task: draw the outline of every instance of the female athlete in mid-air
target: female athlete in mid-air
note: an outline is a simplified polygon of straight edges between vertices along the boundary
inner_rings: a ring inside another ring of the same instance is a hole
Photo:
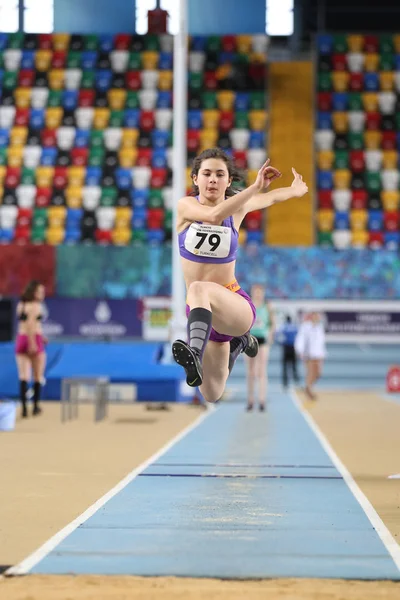
[[[270,166],[268,159],[259,170],[255,182],[244,190],[235,194],[231,188],[232,182],[238,179],[238,174],[230,157],[219,148],[205,150],[193,161],[192,178],[197,197],[186,196],[179,200],[177,210],[177,227],[179,248],[187,292],[188,342],[177,340],[171,345],[175,361],[185,369],[188,386],[199,387],[204,398],[209,402],[216,402],[221,398],[229,374],[238,355],[242,352],[251,357],[256,356],[258,350],[257,341],[249,332],[255,320],[256,309],[250,298],[240,287],[235,277],[235,263],[238,246],[238,230],[247,213],[269,207],[275,203],[304,195],[308,189],[301,176],[292,168],[294,179],[291,186],[265,193],[271,182],[282,175],[278,170]]]

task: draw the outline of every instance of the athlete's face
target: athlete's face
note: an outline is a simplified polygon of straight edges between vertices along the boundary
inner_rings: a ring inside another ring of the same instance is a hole
[[[227,187],[228,188],[232,181],[229,175],[227,166],[223,160],[210,158],[203,161],[201,164],[198,174],[193,176],[194,184],[198,186],[200,195],[211,201],[216,201],[222,197],[224,198]]]
[[[45,296],[45,289],[43,285],[39,285],[36,289],[35,294],[35,300],[40,302],[44,300]]]

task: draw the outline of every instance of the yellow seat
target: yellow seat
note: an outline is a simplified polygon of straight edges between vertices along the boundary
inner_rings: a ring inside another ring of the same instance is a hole
[[[334,211],[329,209],[322,209],[317,211],[317,222],[319,231],[323,232],[327,232],[332,231],[333,227],[334,219]]]
[[[352,210],[350,213],[350,222],[352,231],[364,231],[367,226],[368,216],[368,212],[365,210],[358,209],[360,210]]]
[[[219,109],[223,111],[229,111],[233,109],[233,106],[235,98],[235,93],[232,91],[226,90],[221,91],[217,92],[217,104]]]
[[[232,68],[230,64],[222,64],[217,67],[216,73],[216,77],[218,81],[221,81],[227,79],[230,75]]]
[[[59,226],[51,226],[47,229],[46,234],[46,240],[49,245],[59,245],[63,243],[65,235],[65,231],[63,227]]]
[[[109,105],[112,110],[123,110],[125,107],[127,92],[123,89],[111,89],[108,93],[108,97]]]
[[[141,53],[142,63],[142,68],[145,70],[153,70],[157,69],[159,57],[159,53],[156,51],[145,51]]]
[[[336,189],[348,189],[350,188],[351,176],[351,171],[348,169],[338,169],[333,172],[333,175],[334,185]]]
[[[65,72],[64,69],[51,69],[48,74],[49,88],[53,90],[62,90],[64,86],[64,76]]]
[[[0,185],[3,184],[4,179],[5,179],[7,168],[5,165],[0,165]]]
[[[204,129],[200,131],[200,136],[199,134],[201,150],[202,151],[209,148],[215,147],[217,142],[218,135],[218,131],[213,129]]]
[[[317,153],[317,160],[318,168],[322,170],[331,170],[332,168],[333,163],[334,159],[334,152],[329,150],[323,150],[318,152]]]
[[[66,216],[66,206],[50,206],[48,209],[48,221],[51,228],[60,228],[63,226]]]
[[[186,185],[185,183],[186,188],[190,188],[193,184],[192,178],[191,175],[191,171],[192,171],[191,167],[186,167],[185,173],[186,179]]]
[[[30,104],[31,94],[31,88],[16,88],[14,94],[15,99],[15,103],[18,108],[29,108]]]
[[[367,112],[374,112],[377,110],[378,104],[378,94],[375,92],[364,92],[362,95],[362,99],[364,110]]]
[[[332,79],[333,87],[336,92],[342,92],[347,91],[349,83],[350,74],[348,72],[340,71],[335,71],[333,72],[332,73]]]
[[[4,193],[4,189],[3,184],[2,186],[0,182],[0,205],[1,205]]]
[[[395,150],[384,150],[382,154],[382,161],[383,169],[397,169],[398,159],[398,152]]]
[[[16,126],[11,129],[10,134],[10,145],[19,147],[20,146],[25,146],[28,134],[28,128],[25,126]]]
[[[352,231],[352,246],[354,247],[363,248],[367,246],[369,239],[369,235],[368,231],[362,230],[354,230],[356,231]]]
[[[250,110],[248,114],[249,114],[249,121],[251,130],[261,131],[265,130],[266,126],[267,118],[267,114],[265,110]]]
[[[384,71],[379,73],[380,82],[380,86],[382,91],[392,91],[394,87],[394,72],[390,71]]]
[[[116,216],[115,218],[116,228],[130,227],[130,224],[132,216],[132,208],[128,206],[124,206],[126,207],[117,207],[116,210]]]
[[[37,187],[42,188],[48,188],[52,187],[54,175],[54,167],[50,166],[38,166],[36,170],[36,183]]]
[[[70,34],[66,33],[53,33],[52,37],[54,50],[60,50],[58,51],[67,50],[69,46],[70,37]]]
[[[399,191],[395,190],[387,190],[381,192],[381,198],[384,210],[390,212],[399,210],[400,195]]]
[[[364,67],[365,71],[374,72],[378,71],[379,58],[379,54],[375,53],[367,53],[366,55],[365,53],[365,58]]]
[[[69,166],[67,173],[67,177],[69,186],[74,187],[83,187],[86,174],[86,168],[83,166]]]
[[[63,115],[63,109],[60,107],[51,107],[47,108],[45,118],[46,127],[50,129],[56,129],[60,127],[62,121]]]
[[[266,54],[258,52],[251,52],[250,55],[250,62],[253,63],[261,63],[265,64],[266,62],[267,57]]]
[[[137,148],[127,147],[122,147],[119,152],[119,161],[122,168],[132,168],[136,163],[138,152]]]
[[[365,145],[368,150],[380,149],[381,143],[382,133],[379,131],[367,130],[364,134],[364,139]]]
[[[127,227],[116,227],[112,232],[111,236],[112,238],[112,242],[116,245],[128,245],[130,242],[132,234],[132,232],[131,228]]]
[[[77,196],[72,196],[67,199],[67,204],[68,208],[77,209],[81,208],[83,203],[82,198],[76,197]]]
[[[158,88],[161,90],[165,91],[170,90],[172,89],[173,75],[172,71],[168,71],[166,70],[164,71],[160,71],[159,73]]]
[[[239,53],[248,54],[250,53],[252,45],[252,37],[249,35],[238,35],[236,38],[237,45],[237,49]]]
[[[52,50],[47,50],[41,49],[36,51],[35,58],[35,66],[38,71],[43,72],[48,71],[51,63],[52,57]]]
[[[108,108],[95,108],[94,112],[93,127],[95,129],[102,130],[108,127],[110,116],[110,109]]]
[[[82,203],[83,189],[81,186],[75,186],[69,185],[65,190],[65,196],[68,204],[70,202],[77,203]]]
[[[350,52],[363,52],[364,36],[360,35],[359,35],[350,35],[347,37],[348,47]]]
[[[257,177],[258,170],[247,169],[247,185],[252,185],[256,179]]]
[[[220,115],[220,111],[216,109],[209,109],[203,111],[203,124],[204,128],[209,129],[216,129],[219,127]]]
[[[246,244],[247,238],[247,232],[244,228],[240,228],[239,231],[238,241],[240,246],[242,246]]]
[[[333,128],[336,133],[343,133],[347,132],[348,128],[348,113],[344,111],[336,111],[332,113]]]
[[[138,129],[130,128],[127,128],[123,129],[122,134],[121,149],[132,148],[136,148],[138,139],[139,137],[139,131]]]
[[[400,34],[398,34],[393,36],[393,41],[396,53],[399,54],[400,54]]]
[[[23,162],[23,151],[24,147],[22,144],[19,146],[10,146],[7,151],[7,154],[8,166],[13,167],[21,167]],[[1,170],[2,166],[0,166]]]

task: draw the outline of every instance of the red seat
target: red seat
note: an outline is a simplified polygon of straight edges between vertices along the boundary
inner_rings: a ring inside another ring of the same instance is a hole
[[[54,171],[53,186],[57,189],[62,189],[66,188],[68,180],[68,169],[69,168],[65,167],[56,166]]]
[[[347,61],[346,54],[341,54],[337,53],[332,55],[332,70],[335,71],[346,71],[347,69]]]
[[[152,158],[153,151],[152,148],[139,148],[136,162],[136,166],[151,166]]]
[[[51,64],[53,68],[61,69],[65,67],[66,59],[67,52],[64,50],[55,50],[53,54]]]
[[[234,126],[234,112],[232,111],[221,111],[220,116],[220,121],[219,125],[222,132],[229,132]]]
[[[162,188],[166,186],[167,176],[167,169],[165,168],[153,168],[151,174],[151,179],[150,186],[153,188]]]
[[[364,77],[363,73],[350,73],[350,78],[349,89],[352,91],[362,91],[364,88]]]
[[[200,145],[200,131],[198,130],[188,130],[187,133],[187,147],[188,151],[192,151],[194,152],[198,150]]]
[[[323,111],[331,111],[332,109],[332,94],[329,92],[319,92],[317,98],[317,104],[318,110]]]
[[[245,224],[248,231],[258,231],[261,229],[262,221],[262,211],[256,211],[253,211],[252,212],[247,214],[245,218]]]
[[[88,159],[89,149],[85,147],[81,148],[80,147],[78,148],[73,148],[70,153],[72,165],[77,166],[86,166],[88,161]]]
[[[364,171],[365,167],[365,163],[364,152],[361,150],[355,150],[350,152],[349,161],[350,165],[350,169],[354,172],[360,172]]]
[[[57,142],[56,131],[55,129],[44,129],[41,131],[41,135],[42,145],[46,147],[53,147],[57,146]]]
[[[128,90],[132,90],[135,91],[140,89],[141,87],[141,75],[139,71],[128,71],[125,76],[125,85]]]
[[[7,167],[6,171],[6,175],[4,181],[4,187],[11,188],[16,188],[19,184],[20,183],[21,171],[20,167]]]
[[[364,189],[360,189],[356,190],[352,190],[352,199],[351,208],[355,210],[365,210],[367,206],[367,202],[368,196],[367,191]]]
[[[37,188],[36,195],[36,206],[42,208],[47,207],[50,205],[52,190],[51,188]]]
[[[22,226],[18,224],[15,230],[14,238],[17,243],[22,244],[27,243],[31,240],[30,239],[31,230],[29,225]]]
[[[128,50],[130,47],[131,40],[131,36],[128,34],[119,34],[115,36],[114,44],[114,48],[117,50]]]
[[[163,227],[164,219],[164,210],[160,208],[152,208],[154,209],[149,209],[147,213],[147,225],[149,229],[159,229]]]
[[[32,69],[23,69],[19,71],[18,80],[18,82],[19,86],[24,87],[30,88],[34,85],[35,71]]]
[[[236,36],[232,35],[226,35],[222,37],[222,45],[223,51],[228,52],[234,52],[236,49]]]
[[[95,90],[93,89],[83,89],[79,91],[78,102],[79,107],[91,107],[94,105],[95,97]]]
[[[32,218],[32,209],[25,209],[19,208],[18,212],[17,221],[17,226],[21,227],[25,227],[30,225]]]
[[[375,53],[379,51],[379,44],[378,37],[374,35],[366,35],[364,38],[364,52],[369,53]]]
[[[154,111],[141,111],[140,116],[139,125],[141,130],[148,132],[152,131],[155,127],[155,116]]]
[[[333,207],[332,194],[332,190],[319,190],[318,193],[318,207],[321,209],[332,209]]]
[[[205,73],[204,80],[204,84],[206,89],[211,90],[216,90],[218,86],[218,83],[215,71],[209,71]]]
[[[39,34],[39,49],[46,50],[52,49],[52,34]]]
[[[16,109],[15,118],[15,125],[20,126],[28,126],[29,122],[30,113],[30,109],[28,108],[18,108]]]
[[[374,232],[369,232],[369,240],[368,242],[370,247],[377,249],[382,247],[384,244],[384,236],[383,232],[379,232],[373,231]]]
[[[112,242],[112,231],[110,230],[104,230],[96,229],[95,233],[95,237],[97,242],[103,244],[111,244]]]
[[[381,128],[381,114],[378,112],[367,112],[366,115],[365,126],[367,130],[380,130]]]
[[[400,215],[399,211],[391,211],[389,212],[385,212],[384,215],[384,222],[385,230],[388,231],[398,231],[399,229],[399,220],[400,222],[399,215]]]
[[[262,63],[258,63],[252,62],[254,63],[250,63],[248,71],[250,80],[251,80],[255,82],[263,82],[266,76],[266,65]]]
[[[397,133],[394,131],[383,131],[382,134],[382,140],[381,145],[382,149],[387,150],[395,150],[397,146],[396,145],[396,137]]]
[[[234,162],[238,169],[247,169],[247,152],[244,150],[234,150],[233,153]]]

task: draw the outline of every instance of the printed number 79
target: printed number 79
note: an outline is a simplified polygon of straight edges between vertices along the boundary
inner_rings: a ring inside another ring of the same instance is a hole
[[[211,248],[211,251],[215,251],[217,249],[220,244],[221,240],[220,236],[217,234],[211,234],[209,237],[208,242]],[[195,247],[196,249],[200,249],[203,244],[208,236],[209,234],[205,233],[197,232],[195,237],[200,237],[201,239]]]

